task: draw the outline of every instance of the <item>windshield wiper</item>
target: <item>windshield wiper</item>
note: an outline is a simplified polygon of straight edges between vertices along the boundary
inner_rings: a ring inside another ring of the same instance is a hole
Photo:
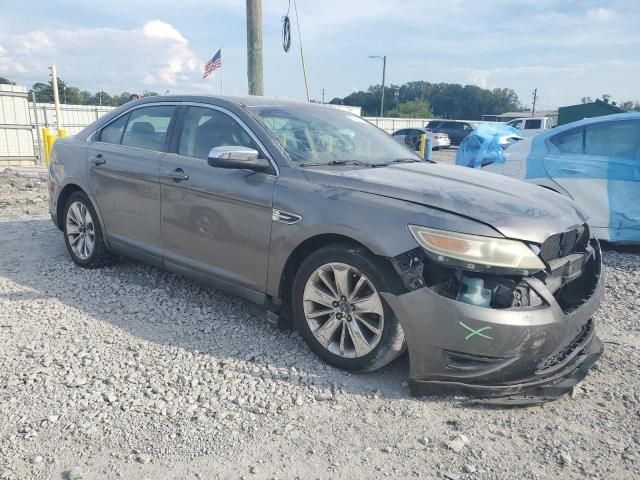
[[[354,165],[368,167],[373,167],[378,165],[356,160],[332,160],[328,162],[303,163],[297,164],[301,167],[316,166],[326,166],[347,165]]]
[[[383,165],[386,165],[398,163],[410,163],[421,162],[424,160],[417,159],[413,157],[407,157],[405,158],[399,158],[386,163]]]

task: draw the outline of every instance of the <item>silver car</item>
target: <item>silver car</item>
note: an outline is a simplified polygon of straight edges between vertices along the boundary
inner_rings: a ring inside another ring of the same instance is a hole
[[[50,166],[49,203],[52,220],[62,231],[71,259],[82,268],[96,268],[111,262],[116,252],[205,282],[263,306],[272,320],[295,325],[312,350],[335,367],[363,371],[381,368],[408,349],[411,367],[410,384],[413,394],[448,391],[490,397],[492,402],[539,402],[561,395],[582,379],[603,351],[592,319],[603,293],[600,249],[586,226],[586,217],[569,199],[522,182],[470,169],[426,162],[385,133],[355,115],[323,106],[257,97],[166,96],[141,99],[118,108],[74,136],[56,141]]]
[[[437,151],[437,150],[449,148],[451,144],[449,137],[446,133],[439,133],[433,132],[425,128],[409,128],[405,129],[401,129],[393,133],[392,136],[415,151],[420,151],[420,139],[423,134],[427,136],[427,138],[431,140],[432,150]]]

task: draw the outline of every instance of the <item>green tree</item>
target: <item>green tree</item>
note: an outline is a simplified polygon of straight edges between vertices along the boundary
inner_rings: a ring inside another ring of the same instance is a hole
[[[16,85],[16,83],[12,81],[7,78],[0,76],[0,84]]]
[[[636,101],[624,101],[619,104],[620,108],[626,111],[640,111],[640,102]]]
[[[386,116],[390,117],[409,118],[433,118],[433,113],[430,108],[429,104],[425,101],[416,100],[398,104],[394,109],[387,112]]]

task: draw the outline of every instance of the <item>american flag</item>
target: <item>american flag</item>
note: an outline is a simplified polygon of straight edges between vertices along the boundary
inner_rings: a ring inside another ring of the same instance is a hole
[[[215,54],[204,66],[204,72],[203,79],[206,79],[215,69],[220,68],[222,64],[221,53],[221,48]]]

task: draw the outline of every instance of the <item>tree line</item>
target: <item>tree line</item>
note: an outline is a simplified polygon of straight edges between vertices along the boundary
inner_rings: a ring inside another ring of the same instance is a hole
[[[131,92],[123,92],[119,94],[112,95],[105,91],[101,91],[93,93],[86,90],[82,90],[78,87],[68,85],[64,80],[58,78],[58,90],[60,102],[65,104],[80,105],[114,106],[119,106],[129,101],[131,96]],[[38,82],[33,85],[32,89],[35,95],[36,102],[41,103],[54,103],[53,88],[53,84],[50,79],[47,83]],[[0,76],[0,84],[10,84],[15,85],[15,82]],[[152,96],[159,94],[155,92],[146,90],[138,95],[145,96]]]
[[[522,105],[517,95],[512,89],[504,88],[485,89],[472,85],[465,85],[446,83],[432,83],[424,81],[413,81],[402,85],[385,86],[385,109],[384,114],[388,117],[423,118],[443,118],[479,120],[485,115],[495,115],[507,112],[530,111],[527,107]],[[380,85],[372,85],[365,91],[357,91],[343,98],[335,98],[329,103],[357,106],[361,107],[364,116],[379,116],[381,90]],[[628,100],[617,102],[619,107],[627,111],[640,111],[640,102]],[[611,102],[611,95],[606,94],[602,96],[604,102]],[[592,101],[590,97],[582,97],[582,103],[588,103]]]
[[[509,111],[525,111],[517,95],[512,89],[506,88],[484,89],[474,85],[465,85],[446,83],[433,83],[425,81],[413,81],[400,85],[385,86],[385,116],[400,117],[428,118],[433,117],[467,119],[480,119],[484,114],[494,115]],[[381,90],[380,85],[372,85],[365,91],[355,92],[343,98],[334,98],[330,103],[360,106],[365,116],[379,116]]]

